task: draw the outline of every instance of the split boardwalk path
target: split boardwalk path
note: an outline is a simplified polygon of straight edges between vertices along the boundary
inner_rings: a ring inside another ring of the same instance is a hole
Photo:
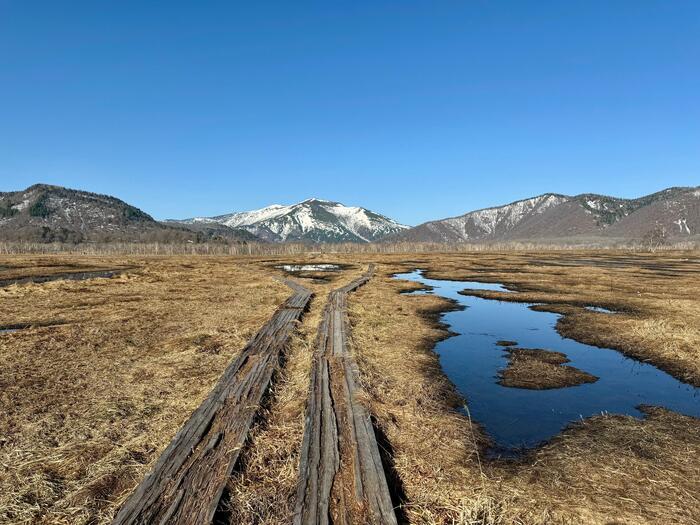
[[[184,425],[157,461],[152,470],[128,498],[113,521],[113,525],[160,524],[211,525],[225,487],[247,438],[252,423],[296,325],[309,303],[312,292],[288,279],[286,283],[295,293],[283,303],[258,333],[228,367],[210,394]],[[370,414],[360,401],[359,370],[347,344],[350,330],[347,312],[347,295],[369,281],[375,268],[371,264],[366,273],[349,284],[330,293],[319,328],[306,410],[305,431],[302,444],[296,505],[293,518],[294,525],[339,525],[362,524],[395,525],[397,522]]]

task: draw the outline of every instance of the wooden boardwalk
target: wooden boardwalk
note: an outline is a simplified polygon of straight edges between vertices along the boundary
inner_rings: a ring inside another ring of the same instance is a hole
[[[366,283],[372,276],[374,267],[372,264],[363,276],[344,287],[330,293],[319,330],[316,354],[314,358],[307,410],[305,434],[302,445],[298,491],[293,524],[298,525],[337,524],[397,524],[396,518],[374,431],[369,414],[359,400],[358,368],[348,348],[349,324],[346,307],[347,294]]]
[[[310,300],[312,292],[288,279],[285,283],[295,292],[279,307],[270,319],[227,368],[221,378],[207,398],[194,412],[159,458],[151,471],[128,498],[114,520],[112,524],[180,524],[194,525],[211,523],[225,487],[235,465],[283,350],[288,344],[296,323],[300,319]]]

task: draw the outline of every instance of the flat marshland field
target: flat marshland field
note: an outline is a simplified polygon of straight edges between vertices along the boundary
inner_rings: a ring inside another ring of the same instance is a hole
[[[700,523],[700,420],[656,407],[645,407],[645,419],[611,414],[596,416],[574,423],[547,443],[512,460],[488,459],[489,436],[460,409],[465,403],[441,369],[434,345],[449,335],[438,315],[454,306],[436,295],[403,295],[419,285],[391,277],[421,267],[430,278],[505,283],[514,293],[479,291],[482,297],[542,304],[545,309],[563,314],[557,327],[561,334],[588,344],[615,349],[660,368],[686,383],[700,387],[700,256],[692,252],[637,253],[556,251],[538,252],[385,255],[333,254],[280,257],[135,257],[7,256],[0,259],[0,331],[0,357],[0,523],[109,523],[121,503],[145,475],[188,416],[202,402],[228,364],[292,291],[278,280],[286,274],[275,266],[285,263],[342,263],[338,272],[309,272],[295,277],[316,293],[280,366],[222,503],[229,523],[288,523],[293,509],[311,359],[317,330],[327,293],[361,275],[370,261],[378,265],[372,281],[349,296],[352,348],[359,365],[366,403],[375,421],[403,522],[430,524]],[[16,278],[113,271],[112,277],[11,283]],[[620,312],[609,316],[585,309],[590,304]]]

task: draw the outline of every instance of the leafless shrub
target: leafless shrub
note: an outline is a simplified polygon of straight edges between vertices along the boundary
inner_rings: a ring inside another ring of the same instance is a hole
[[[477,252],[534,251],[611,250],[650,251],[650,240],[646,237],[637,241],[615,242],[590,241],[575,243],[513,241],[509,242],[455,243],[421,243],[417,242],[375,243],[344,243],[322,244],[298,243],[154,243],[121,242],[72,244],[61,243],[0,242],[0,253],[5,255],[26,254],[48,255],[52,254],[95,255],[241,255],[262,256],[316,254],[391,254],[414,253],[468,253]],[[669,242],[665,236],[663,242],[658,242],[658,234],[652,244],[653,251],[682,250],[700,250],[700,241]]]

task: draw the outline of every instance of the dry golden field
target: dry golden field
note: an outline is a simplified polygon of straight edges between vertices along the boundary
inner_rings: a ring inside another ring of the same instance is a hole
[[[518,291],[507,299],[543,303],[545,308],[564,314],[558,326],[562,333],[588,343],[611,347],[659,366],[682,380],[700,385],[700,264],[697,253],[630,254],[615,252],[485,253],[390,255],[368,254],[305,255],[270,258],[185,256],[151,257],[6,256],[0,259],[0,279],[104,269],[125,271],[111,278],[15,284],[0,288],[0,326],[32,326],[15,332],[0,333],[0,523],[107,523],[192,411],[202,401],[227,364],[292,291],[275,279],[284,276],[275,263],[304,261],[348,263],[336,274],[307,274],[301,281],[316,293],[282,364],[222,503],[222,519],[231,523],[289,523],[294,500],[309,372],[316,331],[327,293],[360,275],[369,261],[377,263],[377,276],[350,297],[353,350],[359,362],[367,403],[381,432],[404,522],[429,524],[662,523],[697,523],[700,509],[700,421],[651,407],[645,419],[609,415],[584,420],[518,461],[493,461],[483,457],[488,440],[478,425],[454,410],[463,403],[441,370],[433,345],[448,334],[437,322],[439,313],[452,305],[435,295],[409,296],[398,293],[417,286],[392,279],[392,274],[418,267],[428,269],[430,277],[501,282]],[[625,312],[610,317],[580,308],[591,303]],[[503,299],[496,291],[482,294]]]

